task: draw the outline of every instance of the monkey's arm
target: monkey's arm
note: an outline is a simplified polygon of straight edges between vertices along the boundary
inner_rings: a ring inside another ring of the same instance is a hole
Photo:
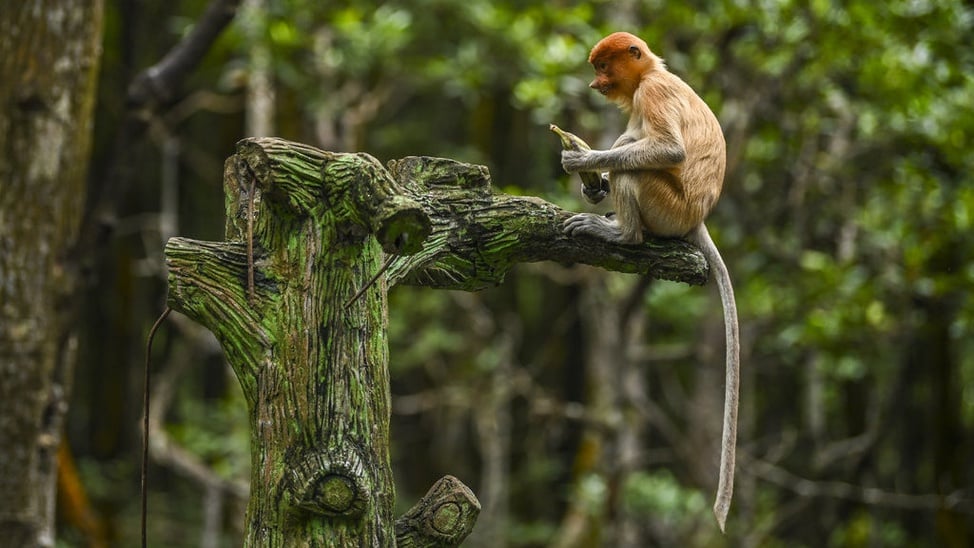
[[[664,169],[680,165],[686,159],[686,152],[680,138],[659,138],[645,137],[609,150],[590,150],[586,151],[562,150],[562,167],[569,173],[580,171],[627,171],[653,169]]]

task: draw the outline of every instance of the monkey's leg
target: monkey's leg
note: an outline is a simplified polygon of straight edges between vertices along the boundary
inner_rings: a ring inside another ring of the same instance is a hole
[[[587,234],[610,242],[624,244],[641,244],[643,240],[643,223],[639,213],[639,173],[609,173],[610,196],[617,212],[611,218],[589,213],[580,213],[569,218],[564,224],[565,232],[572,236],[579,234]]]
[[[609,185],[611,189],[610,196],[616,209],[615,216],[610,218],[595,214],[585,213],[577,214],[567,220],[563,225],[565,232],[572,236],[582,234],[593,236],[610,242],[628,244],[638,244],[643,242],[643,228],[639,213],[638,195],[635,191],[638,186],[638,179],[623,172],[610,177]]]

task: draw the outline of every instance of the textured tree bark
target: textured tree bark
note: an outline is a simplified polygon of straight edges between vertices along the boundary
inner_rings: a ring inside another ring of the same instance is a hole
[[[646,271],[695,283],[706,281],[706,263],[698,250],[680,241],[653,242],[641,247],[615,246],[563,237],[559,223],[571,214],[541,200],[492,193],[485,168],[440,159],[414,158],[393,162],[389,171],[368,155],[331,153],[276,139],[263,138],[243,140],[225,166],[227,242],[203,242],[173,237],[166,248],[170,282],[169,305],[214,331],[241,384],[249,406],[253,465],[246,542],[247,546],[393,546],[397,542],[409,546],[457,546],[470,532],[480,508],[475,496],[455,478],[445,477],[396,524],[393,520],[394,487],[388,453],[390,403],[387,336],[387,284],[395,281],[472,290],[499,283],[510,266],[520,261],[557,260],[598,264],[615,270]],[[393,266],[356,300],[351,298],[382,270],[383,254],[396,256]]]
[[[392,252],[410,251],[396,241],[423,241],[429,221],[395,189],[395,183],[370,156],[332,154],[276,140],[262,139],[242,142],[226,166],[227,236],[231,243],[209,243],[172,239],[167,248],[170,270],[170,304],[210,329],[220,341],[240,381],[249,405],[252,433],[252,472],[246,546],[394,546],[394,488],[389,460],[389,392],[385,285],[382,280],[346,309],[345,303],[380,266],[383,245]],[[253,231],[253,297],[250,291],[247,245]]]
[[[0,124],[0,441],[0,538],[6,546],[54,546],[55,463],[74,362],[75,341],[64,317],[70,317],[68,302],[76,284],[66,258],[78,232],[84,197],[102,20],[102,1],[31,0],[5,3],[0,10]]]

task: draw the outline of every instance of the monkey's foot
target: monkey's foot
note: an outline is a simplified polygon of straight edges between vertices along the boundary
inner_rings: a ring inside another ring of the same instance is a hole
[[[581,188],[582,193],[587,202],[593,204],[597,204],[603,200],[609,193],[609,187],[607,178],[602,174],[599,178],[598,185],[589,186],[584,179]]]
[[[566,220],[563,224],[563,228],[566,234],[572,236],[587,235],[610,241],[619,241],[621,238],[621,232],[618,227],[617,222],[604,216],[590,213],[579,213]]]
[[[623,231],[615,214],[611,213],[606,216],[588,213],[579,213],[566,220],[563,224],[563,229],[565,233],[571,236],[586,235],[613,243],[637,245],[643,243],[643,235],[641,230],[630,232]]]

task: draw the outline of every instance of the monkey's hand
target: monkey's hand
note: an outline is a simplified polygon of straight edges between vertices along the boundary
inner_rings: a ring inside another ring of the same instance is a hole
[[[593,152],[588,150],[562,150],[562,167],[566,172],[571,173],[590,170],[593,158]]]
[[[608,173],[600,173],[592,171],[583,171],[579,173],[582,182],[582,194],[589,203],[596,204],[602,201],[609,192]],[[564,150],[575,151],[587,151],[592,148],[583,140],[577,136],[569,132],[564,131],[554,124],[550,124],[549,129],[558,135]]]

